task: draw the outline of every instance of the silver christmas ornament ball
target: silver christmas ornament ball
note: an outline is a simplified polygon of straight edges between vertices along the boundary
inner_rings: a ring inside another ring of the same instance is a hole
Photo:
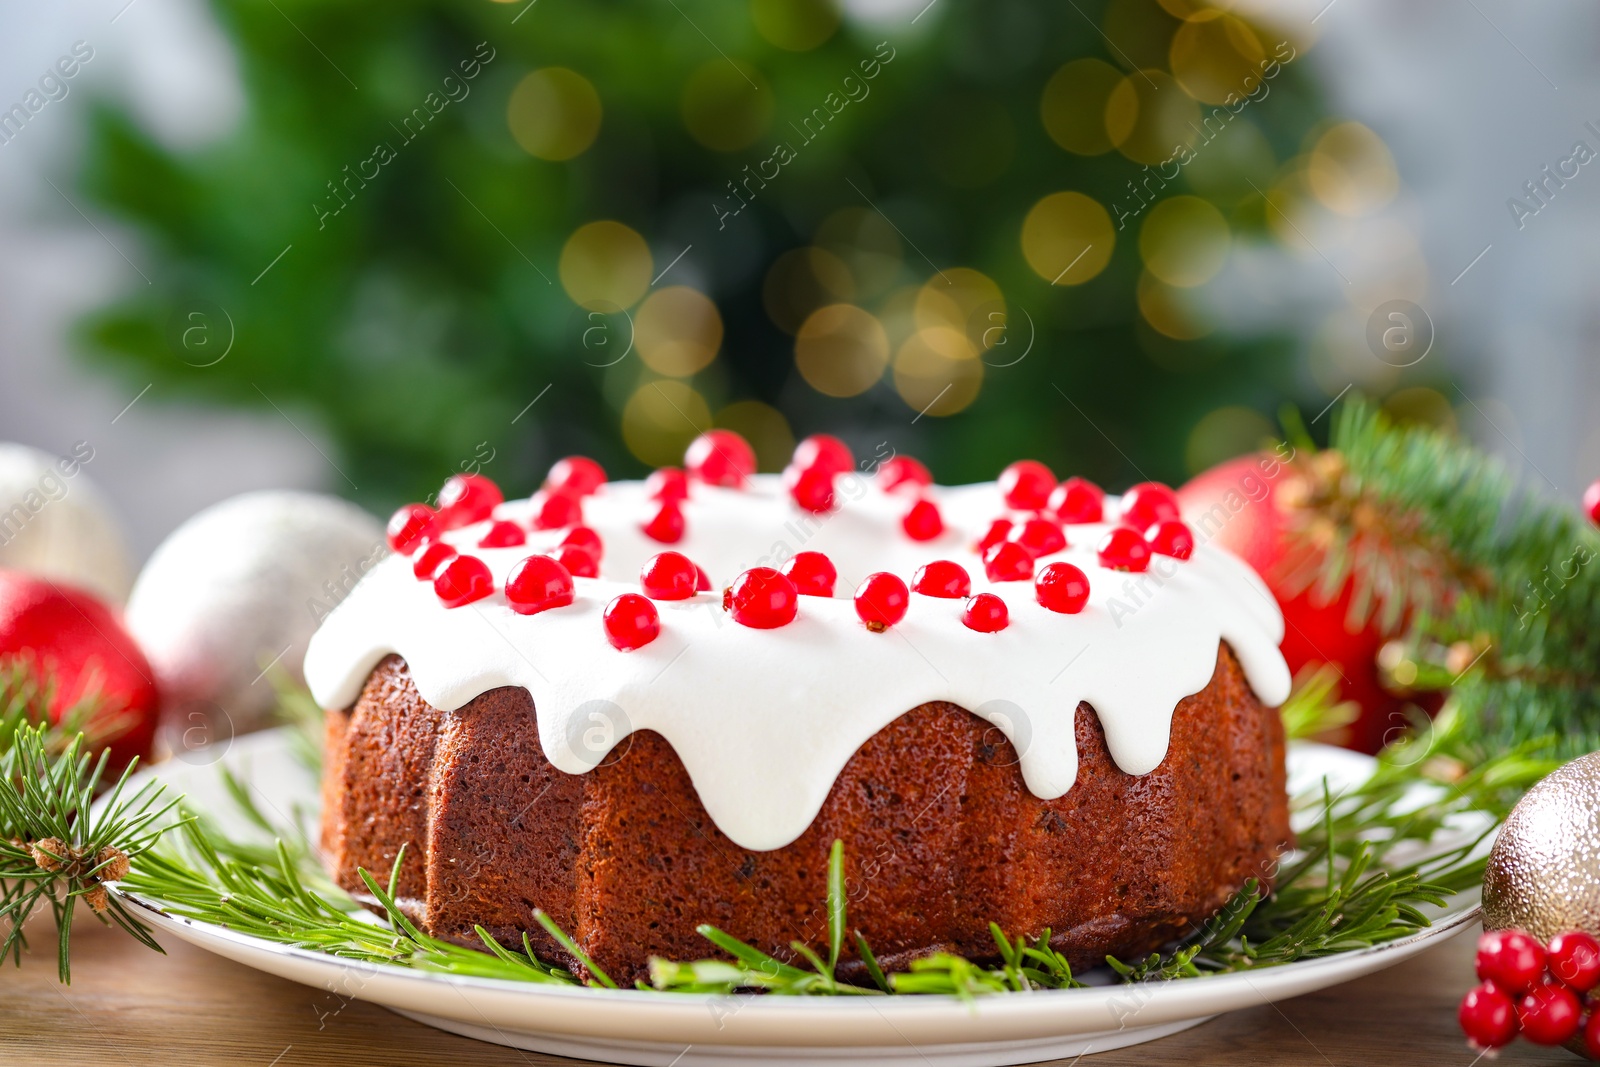
[[[1581,930],[1600,937],[1600,753],[1591,753],[1562,766],[1530,789],[1509,814],[1489,855],[1483,887],[1483,923],[1486,929],[1520,928],[1543,942],[1564,931]]]

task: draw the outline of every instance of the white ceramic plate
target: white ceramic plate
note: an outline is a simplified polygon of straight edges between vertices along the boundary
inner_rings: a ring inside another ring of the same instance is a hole
[[[969,1004],[948,997],[804,998],[656,994],[637,991],[602,991],[433,974],[393,966],[352,963],[165,914],[149,902],[124,893],[156,929],[253,968],[342,995],[373,1002],[428,1024],[486,1041],[560,1055],[618,1063],[685,1067],[758,1060],[777,1067],[882,1059],[944,1066],[1018,1064],[1117,1048],[1175,1033],[1221,1013],[1309,993],[1392,966],[1466,927],[1478,913],[1476,898],[1459,898],[1423,933],[1378,947],[1261,970],[1170,982],[990,996]],[[317,784],[291,754],[285,733],[274,731],[239,739],[219,760],[248,782],[264,811],[305,819],[316,805]],[[1291,748],[1291,788],[1307,788],[1324,776],[1337,786],[1363,778],[1372,760],[1343,750],[1305,744]],[[187,794],[191,808],[212,813],[235,831],[215,766],[169,763],[144,772]]]

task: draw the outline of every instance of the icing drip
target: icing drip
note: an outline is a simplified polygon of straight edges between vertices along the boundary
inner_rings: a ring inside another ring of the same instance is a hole
[[[308,648],[304,671],[317,702],[330,709],[352,705],[372,668],[391,651],[402,656],[423,699],[449,711],[498,686],[522,686],[532,695],[543,752],[561,770],[579,774],[598,764],[634,730],[655,729],[673,746],[715,824],[740,847],[765,851],[787,845],[807,829],[851,754],[893,719],[926,701],[951,701],[996,725],[1014,744],[1027,788],[1045,800],[1063,795],[1076,778],[1075,708],[1085,700],[1097,711],[1111,756],[1126,773],[1147,774],[1165,757],[1174,707],[1212,678],[1219,640],[1229,642],[1260,700],[1274,706],[1287,697],[1291,680],[1278,648],[1284,625],[1274,599],[1251,569],[1218,547],[1200,544],[1188,562],[1158,556],[1144,575],[1102,569],[1094,552],[1106,524],[1066,526],[1069,546],[1038,561],[1068,560],[1089,575],[1091,598],[1080,615],[1056,614],[1035,603],[1032,581],[990,583],[972,546],[1005,507],[994,484],[927,489],[946,525],[933,541],[912,541],[899,526],[913,499],[881,491],[862,476],[845,475],[838,480],[836,512],[814,516],[796,507],[776,476],[758,476],[743,491],[696,484],[682,507],[686,534],[670,547],[648,539],[638,526],[657,510],[640,483],[610,482],[584,501],[584,519],[605,541],[599,578],[574,578],[575,603],[528,616],[513,613],[501,590],[514,563],[559,544],[563,531],[533,531],[524,547],[478,548],[487,521],[450,532],[445,540],[488,563],[498,591],[462,608],[446,609],[404,556],[384,559],[325,621]],[[1011,622],[998,634],[977,633],[961,623],[962,601],[911,594],[906,617],[883,633],[870,632],[858,618],[850,595],[869,572],[886,569],[908,580],[919,565],[943,557],[964,565],[974,589],[1003,597]],[[825,552],[839,570],[835,598],[802,596],[796,621],[769,631],[737,625],[721,608],[721,589],[748,566],[774,566],[801,549]],[[640,564],[666,547],[685,554],[709,572],[714,589],[684,601],[659,601],[660,637],[626,654],[609,646],[600,613],[619,592],[637,591]],[[526,521],[526,501],[501,504],[495,517]]]

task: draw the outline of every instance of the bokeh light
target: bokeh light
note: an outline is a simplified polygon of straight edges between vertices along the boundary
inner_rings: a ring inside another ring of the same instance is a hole
[[[749,442],[756,455],[758,470],[774,473],[786,466],[791,459],[795,445],[795,438],[787,419],[778,409],[759,401],[743,400],[727,405],[716,414],[715,426],[739,433]]]
[[[1166,63],[1172,37],[1179,24],[1156,0],[1109,0],[1101,18],[1102,40],[1107,42],[1115,60],[1132,68],[1160,68]]]
[[[1183,167],[1183,175],[1195,191],[1218,202],[1236,202],[1257,195],[1257,190],[1271,185],[1277,170],[1277,159],[1262,129],[1246,115],[1233,118],[1227,127],[1225,136],[1216,137],[1195,152],[1194,158]]]
[[[930,170],[942,181],[955,188],[978,188],[995,180],[1005,172],[1013,160],[1016,144],[1015,130],[1010,115],[1000,103],[990,98],[963,93],[954,94],[933,102],[927,112],[922,140],[924,151]]]
[[[1060,147],[1076,154],[1090,156],[1106,153],[1114,147],[1104,117],[1111,94],[1122,80],[1122,74],[1114,67],[1100,59],[1088,58],[1069,62],[1056,71],[1044,88],[1040,106],[1041,121],[1047,133]]]
[[[1307,177],[1311,191],[1321,203],[1333,211],[1352,217],[1367,214],[1387,204],[1397,194],[1399,181],[1393,157],[1384,143],[1371,129],[1358,122],[1350,121],[1335,125],[1320,137],[1312,150],[1307,166]]]
[[[1197,474],[1233,457],[1258,450],[1278,436],[1276,428],[1269,418],[1254,410],[1240,406],[1225,406],[1209,412],[1196,423],[1188,436],[1185,448],[1185,462],[1190,474]]]
[[[890,348],[888,335],[882,323],[870,313],[854,305],[841,303],[825,306],[812,313],[799,328],[795,344],[795,363],[804,380],[818,392],[835,397],[856,396],[870,388],[880,380],[889,362]]]
[[[692,73],[683,88],[680,107],[685,126],[697,142],[716,151],[733,152],[749,147],[766,131],[771,122],[774,108],[772,91],[756,68],[735,60],[716,59],[705,63]]]
[[[1006,304],[999,286],[985,274],[971,268],[953,267],[942,271],[929,279],[918,292],[914,309],[915,324],[920,329],[943,326],[962,331],[977,350],[986,350],[1005,334]]]
[[[584,152],[594,141],[601,125],[602,109],[598,94],[590,82],[577,72],[561,67],[551,67],[533,71],[522,78],[510,94],[507,116],[510,131],[520,148],[538,158],[553,161],[569,160]]]
[[[1214,330],[1214,324],[1193,306],[1184,290],[1167,285],[1147,272],[1142,272],[1136,288],[1136,300],[1142,316],[1150,327],[1160,334],[1173,340],[1188,341],[1205,336]]]
[[[848,207],[832,212],[815,231],[813,245],[834,255],[843,263],[854,282],[854,294],[859,298],[869,298],[884,292],[895,281],[901,270],[903,255],[901,238],[890,223],[878,212],[862,207]]]
[[[1107,102],[1105,113],[1107,134],[1122,154],[1136,162],[1157,166],[1174,157],[1180,146],[1193,147],[1202,124],[1200,106],[1166,73],[1157,69],[1144,69],[1125,76],[1113,90]]]
[[[639,300],[650,284],[653,261],[647,244],[637,232],[620,222],[604,220],[585,224],[574,231],[563,247],[558,268],[563,287],[571,299],[583,307],[604,312],[613,312],[629,307]]]
[[[675,377],[687,377],[709,365],[719,350],[723,336],[723,323],[717,308],[709,298],[697,290],[686,286],[672,286],[657,290],[648,296],[635,314],[635,333],[637,349],[641,358],[649,368],[660,374]]]
[[[622,435],[629,452],[650,467],[681,464],[684,451],[691,440],[711,424],[709,405],[701,394],[683,382],[668,379],[648,381],[637,387],[624,406],[622,414]]]
[[[769,269],[763,284],[763,304],[772,322],[787,333],[795,334],[808,316],[820,306],[854,299],[856,290],[850,269],[840,257],[822,248],[804,247],[789,250],[778,257]]]
[[[771,44],[788,51],[803,52],[818,47],[835,33],[839,25],[839,13],[832,0],[751,0],[750,14],[758,33]]]
[[[1185,91],[1200,101],[1215,105],[1228,104],[1230,96],[1240,99],[1255,91],[1262,78],[1261,62],[1266,56],[1265,49],[1248,23],[1233,15],[1213,9],[1201,11],[1187,18],[1174,35],[1170,49],[1170,64],[1173,75]]]
[[[1162,282],[1175,287],[1194,287],[1209,281],[1226,262],[1231,244],[1229,225],[1218,209],[1208,201],[1194,196],[1182,195],[1170,197],[1158,203],[1147,212],[1140,228],[1139,248],[1147,270]]]
[[[1459,428],[1457,415],[1448,398],[1436,390],[1425,387],[1414,387],[1400,390],[1385,398],[1382,405],[1384,412],[1397,421],[1421,424],[1452,432]]]
[[[1110,216],[1100,203],[1077,191],[1065,191],[1046,196],[1035,204],[1024,220],[1021,237],[1022,250],[1029,265],[1038,275],[1053,284],[1078,285],[1100,274],[1110,260],[1115,244],[1115,234]]]
[[[981,388],[985,368],[976,350],[963,332],[947,327],[935,327],[917,331],[902,344],[894,359],[893,376],[896,390],[907,405],[915,411],[931,416],[949,416],[965,409],[975,400]]]

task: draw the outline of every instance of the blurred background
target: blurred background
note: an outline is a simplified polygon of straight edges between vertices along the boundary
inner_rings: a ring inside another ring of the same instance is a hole
[[[1570,499],[1600,471],[1593,234],[1600,189],[1575,143],[1600,148],[1596,8],[1571,2],[1528,8],[1503,0],[1219,2],[1184,0],[732,0],[317,3],[309,0],[76,0],[8,8],[0,41],[0,436],[59,455],[90,441],[92,475],[125,523],[136,559],[196,510],[249,488],[299,487],[341,494],[382,515],[461,469],[483,469],[515,495],[532,491],[553,458],[583,451],[621,477],[674,461],[699,429],[725,425],[749,436],[765,469],[780,469],[798,436],[830,430],[870,455],[880,441],[924,459],[943,482],[985,479],[1022,454],[1118,488],[1146,476],[1175,483],[1262,442],[1290,404],[1320,437],[1329,403],[1353,388],[1404,417],[1455,427]]]

